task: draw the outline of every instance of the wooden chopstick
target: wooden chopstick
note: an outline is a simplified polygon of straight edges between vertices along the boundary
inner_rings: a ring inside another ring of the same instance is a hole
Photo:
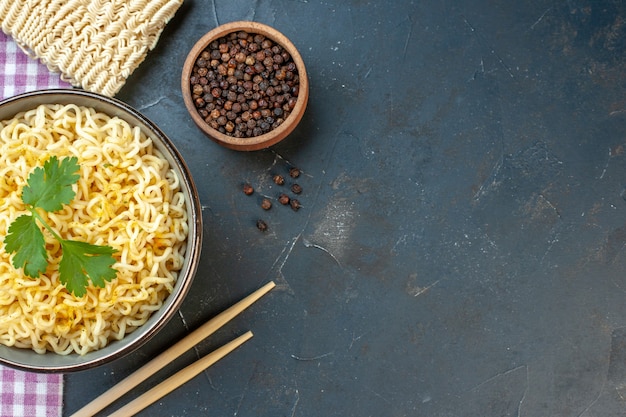
[[[109,405],[175,359],[223,326],[275,287],[275,282],[269,282],[257,290],[224,311],[198,328],[165,351],[157,356],[114,386],[74,413],[71,417],[91,417]]]
[[[149,405],[158,400],[191,379],[238,347],[254,335],[249,331],[181,370],[114,412],[108,417],[126,417],[134,415]]]

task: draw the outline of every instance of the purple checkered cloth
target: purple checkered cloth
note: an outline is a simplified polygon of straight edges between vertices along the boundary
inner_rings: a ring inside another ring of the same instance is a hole
[[[63,387],[62,379],[60,375],[41,374],[19,371],[0,366],[0,416],[5,417],[27,416],[32,417],[56,417],[61,416]]]
[[[63,376],[58,374],[40,374],[20,371],[0,365],[0,417],[57,417],[62,415],[63,387]],[[67,88],[71,86],[60,79],[60,75],[50,73],[46,66],[28,57],[16,44],[13,40],[0,31],[0,99],[8,98],[17,94],[40,89],[53,88]]]
[[[46,66],[35,60],[27,56],[10,37],[0,31],[0,86],[2,99],[22,93],[40,89],[53,88],[70,88],[70,84],[62,80],[59,74],[51,73]]]

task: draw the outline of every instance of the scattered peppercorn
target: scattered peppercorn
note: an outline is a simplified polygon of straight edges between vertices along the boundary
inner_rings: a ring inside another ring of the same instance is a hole
[[[239,31],[228,34],[210,43],[196,60],[190,78],[192,97],[198,112],[209,126],[229,136],[241,138],[247,138],[262,135],[278,127],[287,119],[294,108],[299,94],[299,76],[297,68],[290,54],[280,45],[260,34]],[[250,123],[249,114],[254,114],[254,123]]]
[[[265,232],[268,228],[268,226],[266,222],[260,219],[258,219],[256,225],[257,227],[260,231]]]
[[[291,187],[291,191],[295,194],[300,194],[302,191],[302,187],[298,184],[293,184]]]
[[[269,210],[272,206],[272,202],[269,199],[265,198],[264,198],[261,203],[261,207],[265,210]]]
[[[300,174],[300,170],[297,168],[291,168],[289,172],[290,176],[293,178],[298,178]]]
[[[301,206],[299,200],[295,199],[291,199],[290,202],[291,207],[294,211],[298,211]]]
[[[278,199],[278,200],[282,205],[286,205],[290,203],[290,199],[289,196],[283,193],[282,195],[281,193]]]
[[[273,177],[274,184],[275,183],[278,185],[284,185],[285,181],[284,177],[282,175],[278,174]]]
[[[246,183],[243,187],[243,191],[246,195],[250,195],[254,193],[254,189],[250,184]]]

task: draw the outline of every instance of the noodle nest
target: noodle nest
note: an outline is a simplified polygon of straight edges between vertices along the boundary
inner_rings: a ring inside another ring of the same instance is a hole
[[[185,202],[178,177],[165,158],[141,129],[122,120],[86,107],[56,104],[39,106],[0,123],[0,236],[6,236],[8,227],[19,215],[28,213],[21,199],[21,192],[31,172],[51,157],[78,157],[80,178],[74,188],[77,193],[71,203],[54,213],[39,212],[48,224],[65,239],[81,240],[96,245],[110,245],[115,251],[117,277],[101,288],[89,284],[86,295],[79,298],[69,293],[59,279],[58,267],[61,256],[60,244],[44,229],[49,263],[48,270],[37,278],[26,277],[21,269],[14,269],[4,244],[0,245],[0,344],[32,349],[40,354],[50,351],[60,354],[85,353],[103,348],[112,340],[119,340],[146,322],[150,315],[161,307],[165,299],[172,291],[183,264],[189,227]]]

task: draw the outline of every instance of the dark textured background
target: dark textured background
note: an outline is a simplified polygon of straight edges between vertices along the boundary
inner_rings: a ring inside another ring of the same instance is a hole
[[[172,138],[190,166],[199,189],[206,234],[199,273],[180,313],[157,338],[126,358],[97,369],[66,376],[65,414],[70,414],[211,317],[271,279],[279,287],[223,329],[106,411],[113,409],[214,348],[250,328],[256,336],[237,351],[141,413],[146,416],[390,416],[626,416],[626,76],[626,3],[617,0],[449,1],[330,1],[308,0],[210,1],[187,0],[164,32],[159,43],[117,96],[150,117]],[[309,106],[301,125],[287,140],[267,151],[244,153],[224,149],[202,136],[186,113],[180,91],[180,71],[187,52],[201,35],[220,24],[236,20],[255,20],[279,29],[298,47],[306,63],[311,85]],[[303,208],[297,213],[278,205],[266,214],[258,206],[260,194],[275,196],[279,191],[269,174],[284,172],[290,163],[302,168]],[[239,190],[245,180],[256,186],[258,194],[248,198]],[[271,229],[264,235],[254,227],[257,218],[264,217]]]

